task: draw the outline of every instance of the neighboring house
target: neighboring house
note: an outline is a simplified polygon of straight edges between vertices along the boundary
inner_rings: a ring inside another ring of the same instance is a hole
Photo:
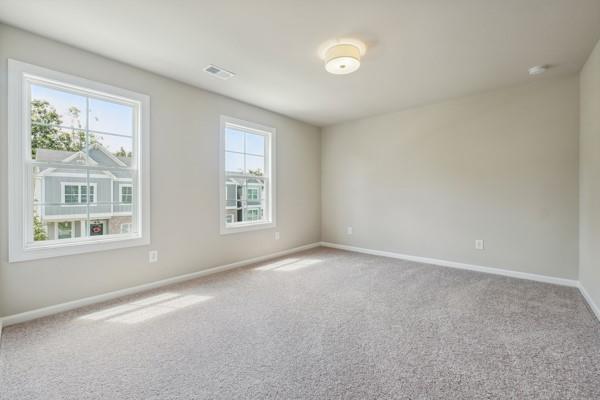
[[[64,168],[50,167],[39,168],[35,173],[34,191],[35,211],[46,231],[50,240],[80,237],[87,231],[90,236],[124,233],[130,233],[132,226],[132,179],[127,171],[118,169],[129,167],[132,158],[115,156],[99,143],[88,146],[89,165],[104,166],[117,169],[89,170],[89,186],[86,170],[76,170]],[[85,155],[84,151],[74,152],[41,149],[37,149],[35,160],[58,163],[79,164],[85,165]]]
[[[259,178],[246,178],[228,177],[226,181],[226,222],[231,223],[245,221],[255,221],[263,218],[264,210],[263,206],[264,186],[264,181]]]

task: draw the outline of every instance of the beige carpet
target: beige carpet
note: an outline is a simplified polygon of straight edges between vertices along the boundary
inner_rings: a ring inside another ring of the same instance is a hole
[[[442,399],[600,399],[600,326],[576,289],[328,249],[316,249],[288,257],[23,324],[4,328],[0,350],[0,399],[47,399]]]

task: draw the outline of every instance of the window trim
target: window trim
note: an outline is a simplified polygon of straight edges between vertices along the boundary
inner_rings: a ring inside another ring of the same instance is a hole
[[[219,142],[219,190],[220,198],[219,215],[220,233],[221,235],[238,233],[272,228],[276,228],[276,211],[277,207],[276,196],[276,129],[272,127],[259,124],[224,115],[221,115],[220,119]],[[236,125],[245,130],[256,131],[267,138],[268,146],[268,158],[265,154],[265,171],[267,185],[268,185],[265,212],[267,219],[259,222],[253,221],[231,224],[227,224],[225,215],[226,211],[226,197],[225,148],[225,130],[228,125]]]
[[[8,150],[9,218],[9,262],[15,262],[100,251],[150,244],[150,148],[149,144],[150,102],[149,96],[106,84],[36,66],[15,60],[8,59]],[[130,235],[107,235],[101,238],[77,238],[66,243],[53,240],[30,244],[27,236],[29,231],[24,225],[25,221],[31,226],[33,194],[28,188],[31,178],[26,163],[30,146],[28,139],[30,123],[24,110],[29,107],[28,81],[37,79],[50,84],[54,83],[74,90],[109,98],[129,104],[134,103],[138,109],[137,120],[139,135],[133,137],[135,172],[139,201],[137,209],[132,217],[138,218],[140,231]]]

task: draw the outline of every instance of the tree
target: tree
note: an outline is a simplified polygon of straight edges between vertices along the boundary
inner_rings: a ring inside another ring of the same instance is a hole
[[[248,172],[250,175],[257,176],[263,176],[263,172],[262,169],[258,168],[256,169],[249,169]]]
[[[47,240],[48,238],[47,232],[44,228],[39,216],[35,215],[34,216],[33,220],[34,236],[34,241],[40,241]]]
[[[81,111],[75,106],[70,107],[68,111],[71,117],[71,127],[70,131],[61,127],[63,122],[55,107],[45,100],[32,99],[31,120],[31,136],[32,158],[36,156],[37,148],[77,152],[85,148],[86,140],[85,132],[82,128],[80,117]],[[92,134],[88,134],[88,143],[96,143],[96,137]]]
[[[121,145],[120,150],[119,150],[113,154],[116,156],[119,157],[132,157],[132,152],[126,152],[126,151]]]

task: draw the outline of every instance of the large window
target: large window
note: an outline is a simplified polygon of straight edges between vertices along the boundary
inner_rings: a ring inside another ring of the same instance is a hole
[[[9,260],[15,261],[110,249],[149,243],[149,225],[148,124],[149,100],[147,96],[9,59],[9,157],[10,213]],[[129,229],[121,229],[121,225],[127,225]]]
[[[275,148],[275,129],[228,117],[221,116],[221,178],[220,182],[221,216],[221,234],[231,233],[271,227],[275,227],[275,178],[274,174]]]

